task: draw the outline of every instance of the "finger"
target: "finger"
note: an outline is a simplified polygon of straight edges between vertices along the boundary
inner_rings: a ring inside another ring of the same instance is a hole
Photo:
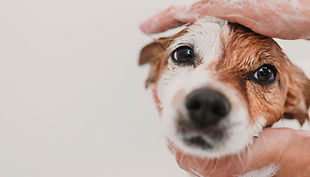
[[[291,132],[292,136],[289,146],[286,148],[285,153],[283,153],[280,159],[280,165],[281,167],[279,171],[278,176],[285,177],[297,176],[302,177],[309,177],[310,171],[310,155],[309,151],[310,147],[310,135],[309,131],[297,131]]]
[[[284,129],[266,128],[261,134],[259,138],[255,140],[254,144],[248,150],[241,153],[237,155],[227,156],[217,159],[202,158],[184,153],[170,142],[169,146],[171,150],[175,153],[177,161],[180,167],[188,171],[192,171],[203,176],[210,176],[211,174],[215,176],[222,176],[241,175],[253,170],[260,169],[267,167],[272,164],[277,165],[281,164],[282,158],[283,153],[287,150],[289,145],[294,141],[295,142],[294,138],[295,131],[290,129]],[[278,172],[280,173],[282,169]]]
[[[171,8],[171,7],[150,18],[141,24],[140,27],[141,31],[142,31],[147,34],[150,34],[162,32],[168,30],[168,29],[177,27],[183,24],[182,22],[174,18]]]

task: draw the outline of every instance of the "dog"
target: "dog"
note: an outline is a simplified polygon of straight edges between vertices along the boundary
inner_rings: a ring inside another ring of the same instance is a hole
[[[296,119],[301,125],[309,119],[308,111],[310,103],[310,81],[300,68],[291,63],[280,47],[272,38],[258,34],[243,26],[215,18],[201,18],[193,24],[188,25],[180,32],[170,37],[158,39],[147,45],[140,51],[139,65],[150,64],[150,70],[145,85],[152,88],[154,98],[160,112],[164,135],[171,142],[183,152],[200,157],[217,158],[242,152],[247,148],[265,127],[270,127],[281,119]]]

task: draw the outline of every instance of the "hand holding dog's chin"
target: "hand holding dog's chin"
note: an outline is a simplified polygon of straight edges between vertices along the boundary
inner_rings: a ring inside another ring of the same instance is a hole
[[[256,32],[267,36],[285,39],[310,39],[310,3],[308,0],[286,1],[272,1],[268,0],[256,1],[242,0],[233,2],[229,1],[207,0],[202,0],[198,2],[195,0],[186,0],[193,3],[190,3],[173,5],[167,9],[159,13],[143,23],[141,26],[142,31],[149,34],[154,33],[162,32],[181,25],[181,24],[195,22],[199,17],[206,16],[213,16],[241,24],[251,29]]]
[[[179,166],[189,172],[203,176],[216,176],[218,177],[223,176],[227,177],[245,174],[253,170],[263,168],[267,166],[273,165],[278,169],[277,176],[286,177],[298,176],[303,177],[309,176],[310,172],[310,155],[309,151],[310,147],[310,133],[296,130],[280,128],[266,128],[248,149],[238,155],[232,155],[217,159],[201,158],[186,154],[169,143],[169,147],[175,154]]]

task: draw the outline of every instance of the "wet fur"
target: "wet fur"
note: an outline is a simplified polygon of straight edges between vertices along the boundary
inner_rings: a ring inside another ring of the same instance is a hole
[[[221,59],[214,64],[212,69],[219,73],[218,77],[221,81],[230,83],[234,87],[244,94],[249,107],[249,111],[254,123],[257,117],[262,116],[266,118],[267,122],[265,126],[270,126],[281,118],[297,119],[301,124],[309,119],[308,111],[310,103],[310,81],[298,67],[291,63],[278,44],[273,39],[256,33],[247,28],[235,23],[228,23],[230,31],[228,41],[225,41]],[[173,36],[156,40],[144,47],[141,51],[139,65],[147,64],[151,64],[151,69],[148,77],[146,81],[146,87],[157,83],[162,74],[167,70],[167,65],[169,57],[170,51],[167,50],[173,41],[187,32],[187,28]],[[277,68],[279,77],[277,83],[279,88],[262,87],[252,82],[246,81],[246,73],[255,69],[267,61],[274,64]],[[277,94],[268,95],[271,89],[277,89]]]

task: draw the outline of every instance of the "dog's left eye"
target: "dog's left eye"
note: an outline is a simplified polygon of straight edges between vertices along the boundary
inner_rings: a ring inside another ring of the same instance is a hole
[[[194,53],[191,47],[187,46],[181,46],[174,50],[171,54],[171,58],[176,62],[182,64],[187,64],[192,62],[194,58]]]
[[[265,64],[256,70],[253,75],[255,81],[260,84],[263,85],[265,85],[272,84],[276,79],[277,70],[276,69],[273,65],[267,64]]]

